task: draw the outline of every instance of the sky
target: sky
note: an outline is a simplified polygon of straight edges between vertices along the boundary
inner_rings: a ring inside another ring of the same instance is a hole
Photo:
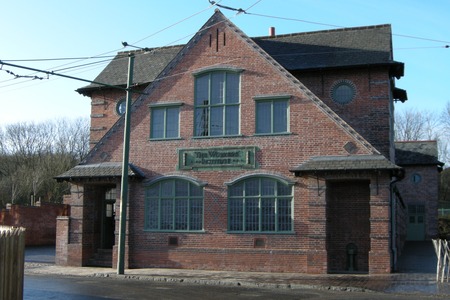
[[[0,19],[0,61],[35,69],[40,69],[93,81],[114,55],[119,51],[134,49],[122,47],[122,42],[141,47],[160,47],[187,43],[192,36],[212,15],[215,9],[208,0],[126,0],[82,0],[72,1],[50,0],[35,1],[31,0],[0,0],[2,11]],[[223,13],[245,33],[251,37],[268,35],[268,27],[276,27],[276,34],[282,34],[391,23],[393,34],[394,60],[405,63],[405,76],[396,82],[396,86],[407,90],[409,100],[405,103],[396,103],[396,110],[415,109],[419,111],[441,112],[450,100],[449,88],[450,48],[444,47],[450,44],[450,0],[417,0],[216,0],[221,5],[244,9],[248,14],[238,14],[234,11],[221,9]],[[22,122],[33,123],[62,119],[72,119],[90,116],[90,98],[78,94],[75,90],[89,83],[0,64],[0,126]]]

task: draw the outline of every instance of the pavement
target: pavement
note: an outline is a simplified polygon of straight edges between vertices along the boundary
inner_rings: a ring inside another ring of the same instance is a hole
[[[195,284],[239,286],[295,289],[304,288],[346,291],[360,291],[433,296],[445,298],[450,298],[450,282],[436,283],[436,267],[437,261],[432,242],[427,242],[407,242],[398,263],[399,272],[391,274],[376,275],[360,274],[331,274],[315,275],[295,273],[234,272],[230,271],[215,271],[153,268],[137,269],[126,269],[123,275],[118,275],[116,269],[92,267],[70,267],[58,266],[54,264],[55,251],[53,247],[30,247],[26,249],[25,258],[25,275],[85,276],[90,277],[105,277],[136,280],[146,280]]]

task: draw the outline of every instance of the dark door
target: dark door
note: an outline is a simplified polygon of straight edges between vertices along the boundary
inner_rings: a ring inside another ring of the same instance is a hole
[[[103,210],[103,221],[102,248],[105,249],[112,249],[113,246],[115,241],[115,219],[114,206],[114,202],[108,201],[104,201]]]

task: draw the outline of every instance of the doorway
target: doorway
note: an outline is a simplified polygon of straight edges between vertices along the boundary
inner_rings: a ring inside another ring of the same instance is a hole
[[[115,211],[116,191],[115,187],[110,189],[106,190],[104,199],[102,205],[102,220],[101,243],[101,249],[112,249],[115,243]]]
[[[327,200],[327,244],[328,266],[328,272],[333,273],[358,272],[368,272],[368,261],[370,245],[370,181],[366,180],[351,180],[347,181],[327,181],[326,202]]]
[[[425,205],[408,205],[408,216],[407,237],[407,241],[425,241]]]

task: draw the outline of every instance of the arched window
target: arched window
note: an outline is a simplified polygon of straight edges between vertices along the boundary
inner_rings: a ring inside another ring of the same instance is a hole
[[[229,186],[228,199],[228,230],[231,232],[291,232],[293,229],[292,202],[292,185],[271,177],[251,177],[237,182]]]
[[[159,231],[199,231],[203,230],[203,187],[185,179],[174,178],[160,180],[152,184],[146,189],[145,198],[145,229]]]

